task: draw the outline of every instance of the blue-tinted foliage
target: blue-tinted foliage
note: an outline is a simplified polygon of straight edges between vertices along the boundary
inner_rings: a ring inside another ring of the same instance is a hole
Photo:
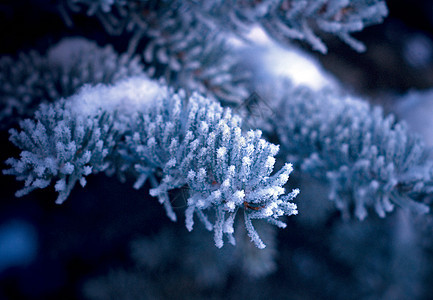
[[[144,67],[139,61],[137,56],[131,57],[125,54],[120,55],[115,52],[111,46],[100,47],[95,43],[86,39],[77,37],[78,38],[65,38],[53,47],[49,48],[46,54],[42,55],[34,51],[27,53],[20,53],[17,58],[6,56],[0,58],[0,127],[4,128],[15,125],[20,119],[31,116],[41,102],[52,102],[61,98],[71,96],[84,84],[111,83],[132,76],[144,74]]]
[[[84,6],[89,15],[96,14],[102,22],[107,30],[113,34],[121,34],[125,29],[154,35],[155,40],[154,45],[164,45],[156,41],[167,39],[157,32],[165,27],[173,29],[167,32],[171,40],[178,41],[180,37],[193,37],[202,34],[202,29],[222,31],[221,29],[241,36],[249,32],[253,25],[261,25],[272,37],[281,42],[294,39],[305,40],[316,50],[324,53],[328,50],[325,45],[316,34],[315,30],[321,31],[335,35],[358,51],[365,51],[365,46],[350,36],[351,33],[360,31],[366,26],[381,23],[388,12],[385,2],[381,0],[308,0],[292,1],[288,0],[246,1],[224,1],[220,0],[196,1],[140,1],[118,0],[109,1],[69,0],[68,4],[71,9],[76,11],[81,9],[80,4]],[[185,44],[191,39],[181,39]],[[189,27],[181,26],[189,24]]]
[[[278,147],[262,139],[260,130],[242,133],[240,126],[241,120],[228,109],[223,109],[218,103],[196,94],[186,100],[183,92],[175,93],[164,86],[145,78],[133,78],[111,86],[84,87],[78,94],[50,105],[42,105],[35,115],[35,120],[27,119],[21,123],[21,131],[11,130],[11,141],[22,150],[20,159],[11,158],[6,162],[12,167],[4,173],[10,174],[25,182],[25,186],[16,196],[24,195],[37,188],[46,188],[54,179],[56,191],[60,193],[56,203],[63,203],[78,180],[83,187],[86,182],[85,177],[91,173],[108,172],[132,172],[138,177],[134,187],[138,189],[148,178],[153,187],[150,191],[164,206],[170,219],[177,220],[167,192],[187,185],[190,189],[186,212],[186,227],[192,231],[194,214],[215,234],[215,242],[218,247],[223,246],[223,235],[227,235],[230,242],[234,244],[233,225],[238,210],[243,211],[247,231],[252,241],[260,248],[265,247],[251,223],[252,219],[263,219],[280,227],[285,227],[284,223],[278,220],[280,216],[297,214],[296,205],[290,202],[298,193],[298,189],[286,195],[284,187],[293,168],[288,164],[272,175]]]
[[[313,73],[304,72],[303,59],[291,58],[291,69],[284,54],[294,54],[293,47],[270,52],[271,40],[252,35],[258,27],[282,45],[300,41],[316,51],[327,53],[327,45],[339,45],[337,61],[332,55],[325,57],[334,64],[348,53],[358,60],[371,59],[369,54],[362,56],[331,39],[337,37],[359,52],[366,47],[352,36],[367,26],[380,23],[388,12],[383,0],[271,0],[259,1],[185,0],[63,0],[58,1],[29,1],[47,5],[46,10],[60,22],[59,13],[70,27],[41,33],[34,47],[65,36],[85,33],[105,48],[81,37],[65,39],[41,54],[32,51],[19,54],[23,44],[17,44],[17,56],[0,58],[0,131],[10,126],[10,140],[21,154],[3,153],[9,169],[2,171],[23,182],[24,187],[15,194],[22,197],[36,189],[52,189],[58,193],[57,204],[74,197],[69,206],[55,209],[39,200],[34,206],[43,211],[44,221],[35,221],[43,239],[37,258],[45,269],[54,258],[68,279],[64,294],[84,283],[84,295],[91,299],[221,299],[312,299],[386,299],[415,298],[429,295],[426,281],[431,271],[431,214],[426,214],[431,206],[433,166],[423,141],[404,125],[363,100],[344,94],[334,78],[313,86],[330,85],[317,92],[305,87],[296,87],[275,77],[290,67],[296,83]],[[387,66],[392,59],[380,44],[370,56],[382,58]],[[16,5],[0,4],[0,17],[14,15]],[[403,210],[394,210],[395,205],[417,212],[418,227]],[[117,186],[115,180],[104,176],[115,175],[138,190]],[[95,219],[83,222],[83,202],[94,215]],[[159,200],[169,218],[156,216],[159,208],[152,196]],[[89,175],[94,177],[82,193],[72,191],[77,183],[85,187]],[[87,280],[92,274],[104,272],[114,270],[99,279]],[[185,221],[185,227],[173,224],[167,219]],[[62,237],[53,248],[47,241]],[[421,102],[421,94],[414,93],[410,98]],[[299,185],[304,192],[297,197],[298,189],[285,192]],[[23,203],[34,199],[25,198],[13,201]],[[373,34],[367,32],[365,40],[371,40]],[[52,194],[34,193],[36,198]],[[346,218],[353,215],[365,222]],[[291,228],[282,231],[272,225]],[[284,219],[299,212],[302,216]],[[5,295],[0,283],[0,299]],[[127,245],[132,238],[132,251]],[[132,197],[144,198],[135,202]]]
[[[371,107],[367,102],[328,90],[315,92],[305,87],[294,87],[288,82],[280,91],[273,108],[276,113],[269,119],[273,126],[289,159],[303,171],[328,182],[330,189],[329,198],[346,217],[353,212],[361,220],[367,216],[369,208],[373,208],[379,216],[383,217],[397,205],[421,213],[429,212],[428,206],[422,203],[423,198],[433,191],[433,176],[431,163],[427,158],[427,150],[419,137],[408,130],[404,123],[396,122],[392,115],[385,117],[381,109]]]

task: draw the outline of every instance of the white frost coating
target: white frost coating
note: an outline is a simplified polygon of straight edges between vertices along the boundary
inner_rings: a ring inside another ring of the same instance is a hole
[[[64,191],[66,187],[66,184],[64,179],[60,179],[62,180],[58,180],[55,185],[55,190],[58,191]]]
[[[227,207],[229,211],[233,211],[236,207],[235,203],[232,201],[230,201],[226,203],[226,207]]]
[[[271,156],[268,156],[267,160],[266,161],[265,167],[268,168],[272,169],[275,163],[275,158]]]
[[[173,158],[169,160],[166,165],[167,168],[171,168],[175,166],[176,164],[176,160],[177,159]]]
[[[242,202],[245,197],[245,192],[242,190],[238,191],[236,191],[234,195],[234,199],[238,205]]]
[[[251,159],[248,157],[246,156],[242,158],[242,162],[243,166],[247,167],[250,166],[251,166]]]
[[[87,86],[83,87],[79,92],[68,100],[68,105],[70,105],[74,113],[79,114],[83,114],[88,116],[101,114],[101,110],[108,111],[112,111],[117,110],[125,114],[130,115],[144,110],[152,103],[168,95],[167,88],[143,76],[140,76],[121,81],[112,86],[100,85],[95,87]]]
[[[74,170],[74,166],[69,162],[67,162],[64,166],[62,172],[65,174],[72,174]]]
[[[228,188],[230,185],[230,181],[231,180],[228,179],[224,180],[224,181],[221,186],[225,188]]]
[[[227,149],[224,147],[220,147],[217,151],[217,157],[220,159],[224,158],[225,154],[227,153]]]
[[[275,160],[273,156],[278,148],[261,138],[261,131],[250,131],[243,135],[240,117],[232,115],[230,110],[222,107],[216,102],[196,94],[187,99],[184,93],[176,93],[150,79],[137,77],[108,86],[85,87],[74,96],[50,105],[43,105],[36,113],[35,119],[21,123],[22,131],[11,130],[11,140],[23,150],[20,160],[11,158],[7,162],[11,167],[5,174],[15,175],[20,180],[25,181],[24,188],[17,193],[18,197],[38,188],[45,188],[54,180],[56,189],[59,194],[56,203],[61,203],[65,201],[76,183],[86,184],[85,176],[104,172],[109,175],[115,172],[122,176],[129,171],[136,177],[134,187],[139,189],[148,179],[152,187],[149,191],[164,207],[169,218],[175,222],[176,215],[172,206],[169,191],[187,186],[189,195],[185,213],[187,230],[192,230],[195,216],[210,230],[214,231],[214,240],[217,247],[223,246],[225,235],[230,243],[234,243],[232,225],[237,212],[243,210],[245,214],[245,225],[249,235],[258,248],[264,247],[252,223],[252,219],[265,219],[270,223],[281,227],[282,222],[276,219],[283,214],[293,216],[295,209],[290,208],[291,194],[279,198],[285,191],[284,187],[291,171],[286,165],[275,174],[271,175]],[[26,134],[30,135],[38,143],[29,142]],[[215,213],[215,217],[207,218]]]
[[[293,87],[288,83],[276,99],[275,111],[279,113],[270,120],[281,141],[281,145],[286,153],[290,153],[290,159],[294,162],[296,167],[320,180],[326,181],[329,185],[330,191],[328,197],[346,217],[354,214],[360,219],[366,218],[369,207],[374,209],[379,216],[384,217],[392,208],[391,203],[418,213],[426,213],[430,208],[422,201],[433,189],[431,162],[426,160],[427,150],[420,138],[408,130],[404,123],[396,122],[393,116],[385,116],[380,108],[373,108],[365,101],[349,96],[344,96],[332,90],[325,89],[317,92],[305,87]]]

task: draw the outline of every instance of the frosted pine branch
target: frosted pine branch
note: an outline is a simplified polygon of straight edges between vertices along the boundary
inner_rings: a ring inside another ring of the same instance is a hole
[[[252,225],[252,219],[262,219],[280,227],[286,227],[279,217],[297,214],[296,205],[290,202],[298,193],[297,189],[285,195],[284,187],[292,170],[291,164],[287,164],[280,170],[272,175],[278,147],[263,140],[260,131],[241,132],[241,120],[228,109],[223,109],[219,104],[197,94],[187,99],[183,92],[175,93],[166,87],[145,78],[132,78],[112,86],[85,87],[78,94],[50,105],[42,105],[35,115],[35,119],[21,122],[21,132],[11,130],[11,141],[22,150],[20,159],[11,158],[7,162],[11,167],[6,173],[25,181],[25,186],[16,196],[21,196],[37,188],[44,188],[54,182],[59,195],[57,203],[65,201],[77,180],[84,186],[86,176],[92,173],[131,172],[137,176],[134,188],[139,188],[148,179],[153,187],[150,191],[164,206],[170,219],[175,220],[176,216],[171,205],[168,192],[187,185],[190,192],[187,202],[186,217],[186,228],[192,231],[195,215],[203,222],[208,230],[213,230],[216,246],[222,247],[224,234],[234,244],[233,225],[238,210],[243,211],[246,228],[251,240],[260,248],[266,247]]]
[[[132,58],[126,55],[118,55],[111,46],[100,47],[94,42],[81,38],[65,38],[49,49],[44,56],[34,51],[19,54],[18,58],[4,57],[0,59],[0,112],[0,128],[15,125],[18,119],[31,116],[41,102],[52,102],[63,97],[68,97],[75,93],[77,89],[87,83],[91,84],[102,83],[113,83],[126,77],[144,74],[144,68],[139,62],[137,57]]]
[[[270,10],[261,23],[268,34],[277,40],[282,41],[289,39],[298,39],[306,41],[316,50],[323,53],[327,53],[327,47],[316,34],[316,31],[332,34],[338,37],[354,49],[360,52],[365,51],[365,46],[350,35],[353,33],[361,31],[366,27],[375,24],[382,23],[388,12],[385,1],[379,0],[362,0],[358,1],[340,0],[311,0],[297,1],[283,0],[279,2],[275,9]]]
[[[408,131],[404,123],[396,122],[392,116],[385,117],[380,108],[372,108],[367,102],[348,96],[343,96],[329,90],[313,91],[305,87],[293,87],[288,83],[281,91],[274,94],[277,103],[273,109],[275,113],[270,120],[280,140],[283,153],[287,153],[288,157],[301,170],[329,183],[330,189],[329,197],[342,212],[346,216],[350,215],[353,209],[356,216],[361,220],[366,217],[370,208],[374,209],[380,217],[393,210],[395,205],[420,213],[425,213],[430,210],[422,201],[424,197],[433,192],[433,182],[431,162],[427,160],[427,150],[420,139]]]
[[[197,91],[209,97],[214,97],[226,103],[238,103],[248,97],[247,86],[251,76],[241,68],[231,49],[235,47],[227,42],[231,36],[245,40],[254,26],[262,26],[269,35],[278,41],[286,44],[296,40],[305,41],[324,54],[328,49],[315,32],[330,33],[337,36],[358,51],[364,51],[364,45],[351,37],[352,33],[360,31],[366,26],[382,22],[388,11],[384,1],[378,0],[346,1],[347,0],[295,1],[283,0],[275,1],[271,0],[255,2],[239,1],[181,1],[177,0],[163,1],[102,0],[98,1],[80,0],[66,0],[66,5],[73,11],[78,12],[84,10],[90,15],[96,15],[111,36],[132,33],[129,43],[129,54],[136,52],[143,40],[148,41],[144,47],[143,58],[152,67],[150,75],[157,77],[164,76],[167,81],[177,88],[182,88],[188,91]]]
[[[260,131],[251,131],[245,134],[240,131],[241,120],[228,109],[224,109],[218,104],[196,94],[189,98],[187,105],[183,94],[178,94],[166,98],[152,106],[146,114],[135,125],[134,134],[126,139],[128,152],[136,163],[135,167],[139,175],[139,182],[134,186],[138,189],[145,178],[152,177],[157,169],[162,169],[162,180],[158,185],[154,179],[155,185],[150,194],[157,197],[165,206],[170,218],[175,219],[169,200],[168,191],[188,184],[190,191],[186,213],[186,227],[192,231],[194,213],[211,230],[215,232],[215,242],[218,247],[222,247],[224,233],[233,242],[233,222],[239,209],[244,210],[245,222],[249,235],[259,248],[265,247],[251,223],[251,219],[264,219],[283,228],[284,224],[277,220],[280,216],[296,214],[296,206],[288,201],[296,196],[297,190],[284,196],[284,186],[292,169],[289,163],[271,177],[278,147],[263,140]],[[214,222],[209,221],[209,211],[215,211]]]
[[[148,40],[143,50],[143,59],[151,67],[148,71],[150,76],[157,78],[164,77],[174,88],[181,88],[188,92],[197,91],[209,97],[214,97],[226,102],[239,102],[247,96],[246,86],[249,74],[237,71],[238,64],[232,50],[233,46],[228,43],[225,36],[221,34],[220,30],[200,21],[188,1],[99,1],[74,0],[66,2],[73,11],[79,11],[86,8],[89,15],[96,15],[102,23],[110,35],[117,35],[132,32],[128,52],[132,55],[143,40]]]
[[[20,123],[20,131],[12,129],[10,140],[22,151],[19,159],[11,158],[6,161],[12,168],[3,172],[6,174],[15,175],[19,181],[25,181],[25,187],[17,192],[17,196],[25,195],[37,188],[45,188],[54,182],[55,189],[59,194],[56,203],[61,203],[66,200],[78,180],[82,186],[86,185],[85,176],[105,171],[111,174],[116,171],[114,167],[117,145],[119,138],[128,128],[128,117],[131,111],[142,106],[138,102],[134,103],[135,98],[129,97],[129,101],[124,101],[130,95],[141,96],[141,101],[147,100],[143,95],[154,98],[160,88],[156,83],[139,86],[131,86],[137,79],[130,80],[119,83],[117,91],[104,86],[98,86],[94,88],[86,86],[78,94],[51,104],[42,104],[35,114],[34,119],[26,119]]]
[[[286,42],[292,40],[302,40],[308,43],[316,50],[326,54],[327,48],[315,32],[323,32],[332,34],[338,37],[357,51],[365,51],[364,45],[352,37],[352,33],[361,31],[366,26],[381,23],[388,13],[385,1],[379,0],[362,0],[358,1],[340,0],[303,0],[234,1],[209,0],[205,1],[180,1],[176,0],[160,2],[156,1],[144,1],[120,0],[107,1],[70,0],[66,1],[72,9],[78,12],[81,8],[80,4],[86,7],[89,15],[97,15],[110,34],[119,34],[126,30],[132,30],[139,32],[151,31],[150,24],[155,24],[155,20],[159,20],[158,27],[177,24],[186,22],[192,25],[188,30],[196,31],[194,35],[199,35],[198,28],[206,27],[213,31],[224,31],[243,36],[255,25],[261,25],[272,37],[281,42]],[[181,26],[170,33],[174,38],[182,32]]]

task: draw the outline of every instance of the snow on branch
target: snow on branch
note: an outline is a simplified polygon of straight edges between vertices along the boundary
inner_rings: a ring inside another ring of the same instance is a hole
[[[149,73],[152,77],[158,78],[163,77],[175,88],[183,88],[186,92],[197,91],[208,96],[215,97],[226,102],[238,102],[247,97],[246,82],[250,75],[243,72],[234,72],[239,67],[237,61],[233,56],[233,46],[229,44],[225,36],[221,35],[221,31],[199,20],[196,12],[188,1],[101,1],[73,0],[64,2],[71,11],[78,11],[87,10],[87,15],[96,15],[110,35],[118,35],[132,32],[128,51],[131,55],[138,50],[143,52],[144,61],[150,66]],[[140,48],[143,41],[147,41],[144,49]]]
[[[185,1],[175,0],[166,1],[102,0],[95,1],[85,0],[64,0],[63,12],[71,11],[76,12],[86,11],[88,15],[96,15],[110,35],[130,34],[128,54],[142,51],[144,59],[155,73],[148,73],[155,78],[163,76],[172,86],[190,91],[197,91],[209,97],[214,97],[225,103],[238,103],[248,97],[248,85],[251,75],[241,69],[233,51],[237,47],[229,41],[237,40],[250,41],[249,34],[253,28],[260,26],[276,41],[287,44],[295,40],[302,40],[308,43],[316,50],[326,54],[327,48],[317,34],[324,32],[335,35],[358,51],[363,51],[365,47],[362,43],[354,39],[350,34],[360,31],[366,26],[382,22],[387,13],[385,2],[380,0],[349,1],[345,0],[312,0],[292,1],[288,0],[246,1],[227,1],[213,0],[199,1],[189,0]]]
[[[222,248],[224,234],[234,244],[233,225],[238,210],[243,212],[246,229],[252,241],[260,248],[266,247],[253,227],[252,220],[263,219],[274,225],[285,227],[279,216],[297,214],[296,205],[290,202],[300,191],[294,190],[286,195],[284,187],[292,170],[291,164],[287,164],[273,174],[275,159],[279,147],[262,139],[260,131],[241,132],[241,119],[228,109],[224,109],[216,102],[195,94],[188,99],[183,92],[176,93],[160,83],[141,77],[137,77],[122,81],[112,86],[99,85],[95,87],[87,86],[70,98],[63,99],[53,104],[41,105],[34,118],[21,122],[21,131],[11,130],[11,141],[22,150],[20,159],[11,158],[6,162],[12,167],[3,173],[16,176],[18,180],[25,181],[25,187],[17,192],[17,196],[22,196],[37,188],[44,188],[54,183],[55,190],[59,193],[57,203],[62,203],[69,195],[76,182],[84,186],[88,175],[103,172],[108,174],[130,172],[136,176],[135,188],[140,188],[147,179],[153,185],[150,194],[156,197],[165,208],[170,219],[177,220],[167,192],[188,185],[189,193],[186,212],[186,228],[192,230],[195,216],[204,223],[208,230],[213,230],[216,245]]]
[[[27,53],[20,53],[17,58],[6,56],[0,59],[0,106],[0,128],[6,128],[16,124],[18,119],[31,116],[41,102],[52,102],[63,97],[72,96],[83,84],[112,83],[130,76],[144,74],[144,68],[139,62],[138,57],[130,57],[124,54],[120,55],[115,52],[111,46],[100,47],[96,43],[83,38],[77,37],[73,38],[65,38],[49,49],[46,54],[42,55],[35,51]]]

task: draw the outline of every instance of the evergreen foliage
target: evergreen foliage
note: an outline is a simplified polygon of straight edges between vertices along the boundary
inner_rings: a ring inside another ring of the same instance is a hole
[[[85,84],[112,83],[130,76],[144,74],[144,68],[137,56],[132,58],[126,54],[118,55],[111,46],[100,47],[96,43],[80,37],[64,39],[54,46],[48,49],[46,54],[42,55],[33,50],[28,53],[20,53],[17,58],[6,56],[0,58],[0,102],[0,127],[5,128],[15,125],[20,119],[31,116],[41,102],[53,102],[63,97],[67,97],[77,92],[78,88]]]
[[[166,39],[164,32],[173,39],[183,43],[191,41],[191,37],[204,29],[217,30],[222,30],[242,36],[249,32],[253,25],[260,25],[275,39],[282,42],[295,39],[304,40],[316,50],[326,54],[327,48],[315,33],[314,29],[335,35],[358,51],[365,51],[364,45],[351,37],[351,33],[361,31],[364,27],[372,24],[381,23],[388,12],[384,1],[378,0],[359,0],[355,1],[341,0],[304,0],[300,1],[280,0],[275,1],[271,0],[254,2],[242,1],[223,1],[219,0],[197,1],[192,0],[184,1],[146,1],[114,0],[110,1],[68,0],[67,3],[72,10],[76,11],[80,10],[82,4],[90,15],[96,14],[110,34],[120,34],[126,31],[134,31],[137,39],[146,33],[155,38],[154,45],[169,45],[156,41]]]
[[[279,92],[274,92],[273,114],[269,119],[289,160],[293,162],[300,170],[328,183],[330,188],[329,199],[335,202],[336,207],[347,217],[353,213],[361,220],[367,216],[369,208],[373,208],[380,217],[385,217],[386,213],[392,211],[395,205],[420,213],[426,213],[430,210],[427,205],[422,203],[423,199],[432,192],[433,169],[428,157],[428,150],[424,145],[420,137],[410,132],[404,123],[396,122],[392,115],[385,117],[380,107],[372,108],[367,102],[329,90],[322,90],[315,92],[306,87],[294,87],[288,82],[281,84]]]
[[[223,247],[223,234],[227,235],[230,242],[234,245],[233,224],[238,210],[243,209],[246,229],[251,239],[260,249],[265,247],[251,223],[252,219],[263,219],[280,227],[285,227],[284,223],[276,219],[284,215],[297,214],[296,205],[289,202],[300,192],[296,190],[284,196],[284,187],[293,168],[288,164],[271,176],[279,147],[262,140],[260,131],[241,132],[240,124],[241,120],[228,109],[224,109],[216,102],[195,94],[186,100],[184,93],[175,93],[164,86],[145,78],[132,78],[111,87],[104,86],[86,87],[74,96],[50,105],[42,105],[35,115],[35,120],[27,119],[21,123],[22,131],[11,130],[11,141],[22,150],[19,160],[12,158],[6,162],[12,167],[3,173],[17,176],[18,180],[25,181],[25,187],[15,195],[22,196],[37,188],[45,188],[54,180],[56,190],[59,194],[56,203],[63,203],[78,180],[83,187],[86,183],[85,176],[92,173],[135,170],[137,180],[133,187],[139,189],[148,178],[153,187],[150,191],[164,206],[170,219],[177,220],[170,202],[168,191],[188,185],[190,192],[185,213],[187,230],[192,231],[195,213],[209,230],[213,230],[216,247]],[[208,214],[210,210],[215,212],[214,222],[209,221]],[[157,176],[162,177],[158,184]]]
[[[58,31],[64,38],[43,52],[23,52],[20,43],[16,55],[0,57],[0,133],[9,128],[9,141],[17,147],[18,153],[3,152],[8,167],[2,173],[23,182],[23,187],[14,194],[19,198],[39,189],[44,190],[18,200],[36,202],[38,229],[44,237],[39,242],[38,264],[49,270],[52,262],[62,270],[53,278],[68,278],[49,291],[30,291],[32,298],[63,298],[78,287],[88,299],[222,299],[320,299],[425,299],[432,293],[428,279],[432,272],[431,208],[433,191],[433,165],[429,143],[415,133],[417,127],[411,127],[367,102],[367,96],[355,97],[334,79],[324,80],[326,87],[319,90],[305,86],[295,86],[298,81],[279,77],[262,55],[268,52],[283,69],[283,51],[295,54],[293,44],[301,45],[321,56],[337,46],[332,40],[336,38],[346,43],[337,52],[348,50],[357,60],[366,47],[352,36],[368,26],[380,23],[389,12],[383,0],[270,0],[255,1],[186,0],[61,0],[44,2],[45,9],[67,24]],[[411,92],[399,106],[392,104],[400,116],[407,117],[413,106],[426,108],[432,92]],[[16,280],[6,272],[6,290],[0,280],[0,298],[27,282],[28,274]],[[58,193],[56,204],[71,199],[68,205],[54,208],[42,200],[50,189]],[[0,4],[0,17],[14,15],[18,4]],[[53,28],[37,37],[43,45],[59,36]],[[258,42],[252,33],[262,28],[268,42]],[[267,52],[274,40],[286,49]],[[0,218],[0,259],[5,251]],[[123,188],[115,179],[102,176],[116,176],[123,183],[131,184],[134,189]],[[76,32],[90,36],[95,41],[73,36]],[[83,222],[82,214],[91,211],[91,220]],[[137,210],[132,198],[144,198]],[[421,56],[427,63],[429,54],[425,48]],[[428,127],[418,121],[424,128],[424,137],[428,139]],[[372,55],[379,55],[384,50],[378,46]],[[73,190],[78,183],[87,190]],[[395,91],[386,91],[388,97],[395,97]],[[303,77],[301,67],[294,76]],[[179,220],[185,227],[169,222]],[[166,219],[157,201],[164,206]],[[419,49],[419,43],[406,49]],[[17,293],[16,298],[25,298],[25,294]],[[415,110],[413,120],[421,114]]]

